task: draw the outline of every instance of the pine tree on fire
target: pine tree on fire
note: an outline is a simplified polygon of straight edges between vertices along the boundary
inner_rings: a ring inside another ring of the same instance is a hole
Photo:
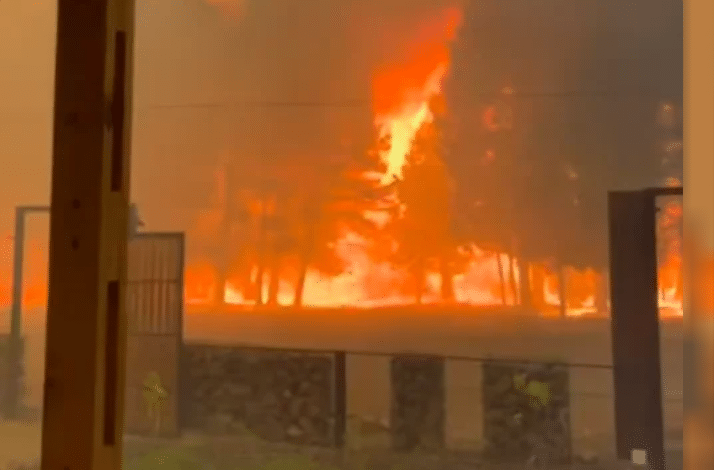
[[[325,248],[338,237],[335,220],[327,214],[333,188],[340,173],[332,166],[326,171],[322,171],[320,182],[301,186],[302,200],[300,213],[302,220],[300,224],[300,245],[299,252],[300,264],[297,282],[295,288],[294,307],[302,307],[308,269],[312,266],[325,275],[335,275],[342,271],[342,262],[331,252]]]
[[[403,171],[403,178],[398,185],[398,193],[404,209],[402,216],[398,221],[400,250],[397,255],[398,261],[412,270],[415,279],[416,301],[421,304],[425,289],[426,275],[430,261],[438,260],[442,280],[441,293],[443,300],[451,301],[454,297],[452,278],[450,271],[451,256],[454,246],[450,223],[451,186],[448,172],[443,160],[444,147],[442,134],[437,121],[423,123],[416,134]]]
[[[390,139],[379,135],[374,128],[371,143],[358,143],[349,158],[336,160],[322,169],[316,183],[304,188],[303,220],[301,232],[301,264],[296,288],[294,307],[302,306],[308,268],[313,267],[323,275],[332,276],[339,274],[345,269],[344,261],[339,258],[334,249],[334,245],[346,231],[357,234],[368,240],[372,240],[378,237],[377,224],[364,214],[387,211],[391,209],[386,199],[391,189],[381,187],[377,179],[368,177],[369,173],[376,174],[380,171],[380,153],[389,149]]]

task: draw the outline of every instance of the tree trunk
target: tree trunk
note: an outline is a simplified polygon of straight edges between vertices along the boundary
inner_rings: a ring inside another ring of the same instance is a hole
[[[547,304],[545,293],[546,283],[546,272],[542,263],[534,263],[532,266],[532,278],[531,301],[534,308],[541,311],[546,308]]]
[[[305,285],[308,266],[308,261],[304,260],[301,267],[300,272],[296,286],[295,291],[295,295],[293,305],[294,308],[298,308],[302,307]]]
[[[416,304],[421,305],[423,301],[423,296],[425,285],[425,261],[422,255],[417,261],[416,270]]]
[[[264,263],[261,256],[258,262],[258,267],[256,280],[255,285],[256,296],[255,300],[257,306],[263,305],[263,288],[265,272]]]
[[[265,224],[266,226],[266,218],[265,201],[264,201],[259,223],[258,242],[258,254],[257,261],[258,265],[257,270],[257,276],[255,285],[256,289],[256,305],[263,305],[263,287],[265,270],[266,256],[267,234]]]
[[[443,254],[441,260],[440,264],[441,278],[441,296],[443,301],[450,302],[454,300],[454,295],[453,276],[451,272],[450,258],[447,254]]]
[[[273,260],[270,272],[270,280],[268,294],[268,299],[267,304],[275,307],[278,303],[278,299],[280,280],[280,262],[279,258],[276,254],[273,258]]]
[[[314,233],[312,230],[301,256],[301,263],[299,275],[295,289],[295,295],[293,305],[293,307],[298,308],[302,307],[307,271],[310,263],[312,259],[312,255],[314,247]]]
[[[317,242],[316,238],[318,234],[317,223],[317,211],[312,211],[308,210],[305,221],[307,229],[306,237],[304,241],[301,259],[302,264],[295,290],[295,295],[293,307],[297,308],[302,307],[303,301],[306,278],[308,268],[313,259],[315,249]]]
[[[496,257],[498,265],[499,275],[501,290],[502,304],[507,306],[507,283],[505,275],[504,270],[502,259],[500,253],[496,253]]]
[[[241,276],[242,280],[241,288],[243,293],[244,300],[250,300],[252,297],[252,290],[254,286],[253,278],[254,268],[254,260],[251,258],[246,258],[246,267],[243,271]]]
[[[565,266],[559,265],[557,269],[558,269],[558,283],[560,303],[559,309],[561,318],[565,318],[567,315],[567,278],[565,270]]]
[[[218,305],[222,305],[225,304],[226,285],[227,277],[225,274],[225,269],[222,262],[219,266],[217,275],[216,279],[215,294],[215,300]]]
[[[520,294],[518,291],[518,286],[517,281],[515,275],[515,270],[516,260],[510,252],[508,255],[509,276],[509,280],[513,298],[513,304],[515,305],[520,302]]]
[[[216,303],[222,306],[225,302],[226,284],[228,276],[228,266],[229,252],[228,248],[229,244],[229,237],[224,233],[218,246],[216,252],[215,264],[216,268],[216,282],[214,295]]]
[[[520,305],[529,309],[534,307],[531,289],[530,270],[530,264],[522,258],[516,261],[519,271],[519,297]]]
[[[217,300],[219,305],[225,304],[226,284],[228,276],[228,261],[231,254],[229,248],[231,241],[231,223],[233,220],[233,209],[231,195],[231,170],[229,166],[225,164],[223,173],[224,179],[224,192],[222,196],[223,211],[223,215],[220,228],[221,244],[219,248],[219,258],[216,292]]]
[[[595,294],[595,306],[598,314],[602,315],[607,314],[608,289],[607,284],[608,279],[606,271],[598,272],[597,283],[597,288]]]

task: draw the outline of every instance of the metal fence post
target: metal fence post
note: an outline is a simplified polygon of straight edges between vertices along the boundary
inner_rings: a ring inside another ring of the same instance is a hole
[[[19,404],[21,365],[20,349],[21,335],[22,284],[23,278],[25,210],[18,207],[15,213],[15,227],[13,245],[13,274],[12,301],[10,325],[10,334],[8,339],[7,374],[8,380],[4,392],[5,404],[4,408],[6,417],[10,419],[16,419],[19,413]]]
[[[22,337],[22,309],[24,252],[26,216],[34,212],[49,212],[49,206],[18,206],[15,211],[15,224],[13,244],[13,258],[12,301],[7,362],[7,383],[4,392],[3,410],[6,418],[15,419],[19,416],[20,412],[21,380],[23,375],[23,368],[22,364],[24,351]]]

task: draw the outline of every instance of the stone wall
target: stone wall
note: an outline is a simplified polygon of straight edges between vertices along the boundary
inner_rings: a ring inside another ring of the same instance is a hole
[[[186,427],[218,434],[240,434],[248,430],[267,442],[285,442],[294,444],[326,446],[333,445],[335,441],[334,355],[241,347],[229,347],[195,344],[187,344],[184,349],[185,359],[183,386]]]
[[[570,407],[568,369],[564,366],[541,364],[520,365],[504,363],[488,363],[483,364],[483,395],[485,414],[485,452],[488,459],[498,461],[516,461],[525,462],[534,458],[543,464],[562,464],[571,461]]]
[[[305,445],[338,446],[345,421],[355,418],[374,424],[380,431],[368,439],[393,452],[402,453],[417,450],[440,453],[445,450],[480,454],[485,452],[489,460],[522,462],[537,454],[540,459],[560,462],[573,459],[608,458],[614,456],[611,370],[603,369],[573,368],[557,365],[517,365],[494,358],[486,362],[445,358],[435,355],[399,355],[347,354],[344,374],[336,373],[335,352],[311,353],[277,349],[221,346],[191,343],[185,346],[186,367],[182,372],[184,385],[181,389],[184,428],[225,435],[238,435],[248,430],[267,441]],[[533,408],[530,394],[517,388],[516,377],[521,377],[526,392],[531,382],[542,382],[549,391],[547,404]],[[345,379],[344,390],[338,382],[341,375]],[[527,360],[514,354],[515,360]]]
[[[389,364],[389,421],[382,424],[392,450],[396,452],[442,452],[447,446],[447,425],[456,421],[446,414],[463,413],[479,421],[473,428],[474,438],[483,441],[478,451],[472,447],[469,451],[485,452],[489,460],[526,462],[533,454],[554,464],[571,460],[570,387],[567,367],[543,364],[519,365],[498,362],[468,363],[474,367],[460,368],[459,384],[472,383],[481,389],[468,400],[459,399],[458,409],[450,409],[448,387],[455,385],[453,373],[447,378],[445,359],[436,356],[400,355],[391,358]],[[339,408],[336,394],[340,389],[335,379],[335,355],[257,348],[188,344],[184,348],[185,366],[181,401],[185,410],[185,427],[217,435],[241,435],[248,431],[267,442],[301,445],[333,446],[338,442],[336,431],[349,410]],[[539,395],[533,384],[543,384],[548,396]],[[345,392],[349,393],[353,386],[348,379]],[[467,371],[474,377],[462,377]],[[352,377],[348,368],[346,377]]]
[[[444,358],[429,356],[398,356],[393,358],[391,368],[392,395],[391,426],[393,449],[400,451],[410,451],[415,449],[430,450],[440,450],[444,445],[445,410],[444,371]]]
[[[310,348],[363,351],[381,355],[373,357],[348,355],[348,397],[352,413],[388,422],[391,413],[390,358],[386,353],[405,351],[416,354],[481,358],[513,358],[536,362],[561,362],[584,364],[612,364],[611,327],[609,318],[561,318],[531,317],[441,306],[416,312],[413,308],[375,309],[346,315],[340,310],[306,309],[290,313],[289,321],[270,310],[242,311],[238,314],[225,311],[186,316],[186,334],[189,341],[230,344],[251,343],[277,348]],[[615,455],[613,378],[611,369],[577,368],[569,370],[573,454],[578,455],[595,453],[603,457]],[[476,376],[481,363],[466,361],[447,361],[447,444],[471,448],[482,442],[480,398],[480,379]],[[669,442],[681,441],[683,422],[682,390],[683,386],[683,328],[681,320],[661,321],[661,351],[665,426]]]

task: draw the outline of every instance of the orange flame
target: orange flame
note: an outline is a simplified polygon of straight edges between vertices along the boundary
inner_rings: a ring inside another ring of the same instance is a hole
[[[32,309],[45,306],[47,299],[47,254],[40,240],[30,239],[25,242],[22,300],[22,306],[26,309]],[[13,251],[13,237],[7,233],[0,243],[0,305],[9,306],[12,302],[12,273]]]
[[[372,89],[374,120],[382,135],[390,137],[390,147],[381,154],[385,170],[376,177],[384,186],[404,177],[403,171],[416,134],[422,125],[447,112],[441,88],[450,68],[450,43],[455,40],[462,21],[462,12],[457,8],[449,8],[420,26],[408,42],[401,60],[383,64],[374,71]],[[520,290],[522,276],[528,276],[532,290],[533,306],[545,314],[560,312],[561,292],[565,295],[565,312],[574,316],[608,311],[606,276],[591,269],[580,271],[569,269],[559,275],[538,264],[532,264],[526,273],[520,273],[518,261],[505,254],[494,254],[472,247],[473,251],[452,279],[454,302],[472,305],[516,305],[522,297]],[[414,302],[414,277],[405,269],[374,260],[370,253],[374,251],[373,243],[354,233],[345,230],[331,248],[344,267],[338,275],[327,275],[312,267],[307,268],[302,305],[310,307],[369,307],[410,304]],[[210,302],[215,296],[218,279],[217,270],[206,263],[195,263],[187,273],[187,297],[192,302]],[[231,304],[250,305],[255,303],[255,293],[250,293],[250,285],[257,283],[258,269],[253,265],[248,272],[226,276],[223,301]],[[268,297],[270,283],[277,287],[276,301],[278,305],[291,305],[296,297],[296,266],[284,266],[277,282],[271,282],[272,272],[266,267],[262,281],[263,298]],[[681,277],[681,265],[675,256],[662,263],[660,270],[663,297],[660,301],[663,307],[681,300],[677,274]],[[441,303],[442,275],[437,266],[427,265],[424,270],[426,279],[422,304]],[[205,211],[197,233],[202,240],[214,238],[222,216],[222,211]],[[382,230],[394,216],[385,212],[366,211],[364,217],[377,222]],[[496,126],[494,110],[487,110],[483,117],[486,126]],[[673,207],[668,209],[667,216],[674,219],[682,214]],[[489,151],[485,158],[494,158],[493,151]],[[218,193],[225,193],[218,181]],[[508,87],[503,93],[513,93]]]
[[[373,105],[376,123],[381,129],[382,134],[391,136],[391,149],[382,156],[387,169],[382,179],[382,184],[389,184],[395,179],[401,178],[406,156],[417,131],[423,122],[429,122],[433,119],[429,105],[431,100],[441,94],[442,83],[448,72],[450,61],[450,52],[449,45],[455,38],[462,21],[462,12],[456,8],[451,8],[444,11],[436,21],[425,24],[410,48],[411,54],[401,63],[389,64],[378,69],[373,79]]]

